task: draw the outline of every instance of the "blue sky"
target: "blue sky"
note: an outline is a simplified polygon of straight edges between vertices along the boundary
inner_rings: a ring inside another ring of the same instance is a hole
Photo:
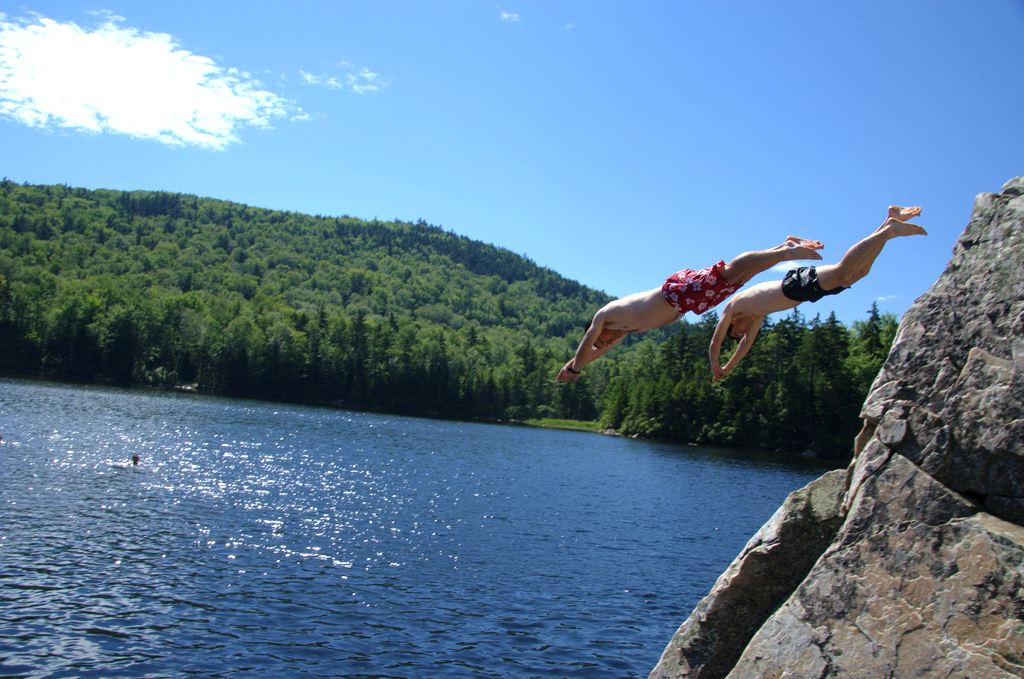
[[[749,249],[771,247],[790,234],[822,240],[827,264],[881,223],[888,204],[921,205],[928,235],[889,242],[870,275],[849,291],[800,308],[809,317],[834,311],[845,324],[864,318],[873,301],[900,316],[939,276],[980,192],[998,192],[1005,181],[1024,173],[1024,90],[1017,75],[1024,46],[1024,2],[1017,0],[863,2],[570,0],[404,0],[133,2],[122,0],[32,1],[0,4],[0,174],[18,182],[181,192],[304,213],[425,222],[512,250],[573,279],[616,296],[653,288],[679,268],[699,268]]]

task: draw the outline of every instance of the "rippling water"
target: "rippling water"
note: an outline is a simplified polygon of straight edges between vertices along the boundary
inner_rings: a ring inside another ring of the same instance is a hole
[[[172,393],[0,380],[0,676],[55,677],[601,677],[647,677],[674,631],[759,526],[768,519],[787,494],[823,473],[821,467],[583,433],[436,421]]]

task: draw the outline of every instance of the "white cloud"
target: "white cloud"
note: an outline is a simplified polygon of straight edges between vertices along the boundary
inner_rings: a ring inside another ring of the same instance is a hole
[[[356,72],[351,72],[352,65],[346,62],[340,62],[337,67],[350,71],[336,76],[318,75],[300,71],[301,80],[304,84],[325,87],[330,89],[350,91],[359,94],[373,94],[386,87],[389,83],[382,81],[379,75],[364,68]]]
[[[345,86],[335,78],[331,78],[323,76],[319,76],[300,70],[301,82],[306,85],[323,86],[333,89],[341,89]]]
[[[783,261],[771,267],[770,271],[782,273],[786,273],[791,270],[800,266],[809,266],[810,264],[791,261]]]
[[[111,16],[94,30],[37,16],[31,20],[9,20],[0,14],[0,115],[29,126],[48,129],[63,128],[99,133],[118,133],[171,145],[222,149],[236,141],[242,126],[269,128],[274,117],[302,117],[301,111],[294,103],[266,90],[247,73],[218,66],[212,59],[187,52],[168,34],[143,32],[119,24],[123,19]]]
[[[513,22],[517,22],[521,21],[521,20],[518,14],[505,12],[500,12],[500,18],[504,21]]]
[[[371,72],[367,69],[363,69],[357,74],[350,76],[350,85],[356,93],[375,93],[388,84],[381,81],[378,74]]]

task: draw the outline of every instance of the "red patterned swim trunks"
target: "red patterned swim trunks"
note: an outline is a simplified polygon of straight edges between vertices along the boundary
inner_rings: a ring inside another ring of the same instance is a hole
[[[724,260],[714,265],[697,271],[684,269],[670,276],[662,286],[662,294],[671,306],[681,313],[690,311],[698,315],[714,307],[737,290],[740,286],[727,284],[722,274]]]

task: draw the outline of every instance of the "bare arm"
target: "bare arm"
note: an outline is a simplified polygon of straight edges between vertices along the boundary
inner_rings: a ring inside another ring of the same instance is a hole
[[[740,341],[738,347],[724,367],[720,367],[716,364],[713,368],[715,374],[713,382],[723,378],[731,372],[739,362],[747,354],[757,335],[763,322],[763,317],[755,317],[751,326]],[[716,366],[719,370],[714,370]]]
[[[592,347],[593,351],[587,353],[586,357],[581,361],[575,358],[569,361],[561,370],[556,378],[557,381],[567,381],[576,382],[579,378],[582,366],[598,358],[611,348],[615,346],[623,340],[626,333],[622,333],[622,335],[613,340],[606,343],[602,346]]]
[[[716,327],[709,350],[709,356],[715,381],[724,378],[747,353],[751,347],[759,331],[765,317],[772,313],[789,309],[798,306],[799,302],[786,297],[782,291],[781,281],[768,281],[753,286],[733,296],[724,306],[721,319]],[[725,366],[720,366],[720,348],[730,325],[734,326],[734,336],[738,333],[744,334],[736,351]]]
[[[628,333],[624,331],[617,331],[617,335],[612,339],[599,339],[596,344],[591,346],[581,364],[580,359],[574,359],[577,363],[577,369],[581,369],[583,365],[595,360],[622,341]]]
[[[596,345],[604,329],[606,322],[606,315],[603,308],[594,317],[589,328],[586,331],[574,356],[570,363],[575,371],[579,372],[583,366],[597,358],[601,354],[593,355],[597,350]]]
[[[585,334],[573,359],[568,362],[561,370],[556,379],[560,381],[566,381],[577,382],[583,366],[595,360],[622,341],[627,333],[623,331],[616,331],[616,336],[612,339],[607,338],[608,332],[602,340],[602,329],[605,324],[600,311],[595,317],[590,327]]]
[[[763,322],[764,317],[745,313],[742,308],[743,297],[737,296],[727,302],[715,329],[709,348],[709,358],[713,375],[713,383],[725,377],[746,354],[756,337]],[[744,333],[739,345],[725,367],[721,366],[720,357],[721,347],[730,326],[740,316],[750,320],[750,326]]]
[[[720,365],[720,350],[732,318],[731,307],[731,303],[727,303],[724,308],[715,329],[709,348],[709,358],[713,375],[713,382],[725,376]]]

